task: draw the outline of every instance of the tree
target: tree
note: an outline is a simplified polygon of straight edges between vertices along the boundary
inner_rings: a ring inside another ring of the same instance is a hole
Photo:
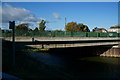
[[[30,29],[29,28],[29,32],[34,30]]]
[[[77,31],[83,32],[83,24],[78,24],[77,27]]]
[[[44,31],[46,27],[46,25],[45,27],[46,21],[42,20],[39,24],[39,29],[40,31]]]
[[[24,35],[30,30],[29,25],[28,23],[23,23],[16,26],[16,34],[20,35]]]
[[[71,22],[67,24],[65,28],[66,31],[77,32],[90,32],[89,28],[87,28],[89,27],[83,24],[78,24],[75,22]]]
[[[90,31],[87,25],[83,25],[83,32],[90,32]]]
[[[5,33],[5,30],[2,30],[2,33]]]
[[[37,26],[34,30],[34,31],[38,31],[38,30]]]
[[[39,33],[39,31],[37,27],[32,31],[32,35],[38,35]]]
[[[0,27],[0,35],[2,31],[2,30]]]
[[[120,25],[115,25],[117,26],[111,26],[110,29],[116,29],[120,28]]]
[[[55,30],[55,32],[62,32],[62,30]]]
[[[75,22],[72,22],[68,23],[65,27],[66,32],[67,31],[76,32],[77,30],[77,23]]]
[[[27,23],[23,23],[18,25],[17,24],[16,29],[23,30],[29,30],[28,26],[30,25]]]
[[[82,24],[78,24],[77,27],[77,31],[84,32],[90,32],[90,31],[87,25]]]
[[[93,32],[95,32],[97,28],[96,26],[92,31]]]

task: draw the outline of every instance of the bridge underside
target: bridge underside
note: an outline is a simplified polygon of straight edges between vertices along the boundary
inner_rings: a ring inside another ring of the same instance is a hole
[[[35,41],[37,42],[32,42],[32,43],[30,42],[26,43],[26,44],[25,46],[29,48],[31,47],[32,48],[39,48],[37,49],[45,48],[49,49],[49,51],[57,53],[61,53],[59,54],[66,52],[68,52],[64,54],[68,54],[67,53],[70,55],[75,53],[75,55],[84,56],[89,56],[96,55],[103,56],[116,57],[120,57],[120,48],[116,49],[118,48],[113,49],[112,47],[115,45],[117,45],[120,43],[117,41],[108,41],[110,42],[104,41],[105,42],[101,41],[102,42],[98,41],[99,42],[95,41],[97,42],[91,41],[81,41],[79,44],[79,41],[75,42],[77,41],[73,42],[75,41],[69,42],[69,40],[66,44],[66,42],[47,42],[43,41],[45,42]],[[19,42],[16,44],[21,45],[25,44],[24,43],[22,43],[20,44]],[[117,52],[118,50],[119,52]]]
[[[98,38],[90,37],[92,38],[84,37],[33,37],[35,38],[29,37],[17,37],[15,38],[16,44],[23,45],[25,45],[34,47],[39,48],[44,48],[42,47],[47,48],[63,48],[74,47],[78,47],[93,46],[108,45],[116,45],[120,43],[120,38],[114,37],[116,38],[108,38],[110,37],[106,38]],[[9,36],[8,38],[3,38],[6,40],[10,40],[11,42],[11,38]]]
[[[80,47],[93,46],[103,46],[108,45],[106,46],[110,45],[111,46],[118,45],[118,42],[106,42],[102,43],[86,43],[72,44],[41,44],[37,45],[39,44],[33,45],[25,45],[29,47],[40,48],[63,48],[76,47]]]
[[[59,39],[61,38],[39,38],[33,39],[35,40],[29,39],[30,40],[26,39],[21,41],[22,40],[17,39],[15,43],[16,45],[16,50],[19,49],[17,50],[21,49],[25,49],[28,48],[28,49],[33,48],[37,48],[41,49],[42,48],[46,48],[51,50],[55,49],[53,50],[61,50],[56,52],[58,53],[61,52],[62,54],[61,49],[61,48],[66,50],[68,50],[68,52],[77,51],[77,52],[79,51],[79,53],[77,54],[84,55],[92,55],[92,54],[96,55],[107,56],[105,55],[110,56],[111,54],[115,56],[117,56],[115,55],[120,56],[120,47],[119,49],[115,48],[117,49],[112,49],[112,46],[117,45],[119,45],[120,43],[120,39],[116,38],[91,38],[92,39],[84,38],[84,39],[76,37],[77,38],[73,38],[74,37],[70,38],[66,39],[68,38]],[[74,48],[75,50],[73,50]],[[78,50],[76,50],[77,48]],[[102,54],[104,55],[101,55]]]
[[[21,45],[25,45],[30,47],[39,48],[65,48],[74,47],[78,47],[93,46],[100,46],[104,45],[102,46],[107,45],[116,45],[120,44],[120,40],[83,40],[79,41],[40,41],[26,42],[16,42],[16,44]]]

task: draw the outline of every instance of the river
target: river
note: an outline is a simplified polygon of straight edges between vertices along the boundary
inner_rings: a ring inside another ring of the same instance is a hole
[[[104,57],[94,56],[82,57],[78,55],[74,55],[79,52],[73,52],[71,55],[71,51],[69,55],[68,51],[65,55],[65,53],[58,54],[48,53],[34,52],[30,52],[28,53],[24,53],[31,57],[37,60],[38,61],[42,62],[47,65],[53,68],[59,72],[64,74],[66,77],[70,77],[67,79],[66,80],[74,79],[72,80],[81,80],[79,79],[84,80],[89,79],[94,80],[92,79],[97,80],[99,79],[100,80],[106,79],[107,80],[118,80],[120,79],[119,75],[120,77],[120,58],[116,58]]]

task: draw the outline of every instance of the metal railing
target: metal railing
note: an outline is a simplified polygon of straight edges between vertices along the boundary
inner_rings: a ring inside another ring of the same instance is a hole
[[[42,31],[44,32],[39,31],[35,32],[31,31],[27,32],[22,32],[24,33],[20,32],[22,33],[16,32],[15,35],[17,37],[120,37],[120,33],[105,33],[91,32],[62,32],[48,31]],[[2,33],[2,37],[11,37],[12,35],[12,33]]]

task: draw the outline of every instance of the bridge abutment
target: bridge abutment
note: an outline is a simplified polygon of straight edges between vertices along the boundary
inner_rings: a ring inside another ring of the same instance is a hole
[[[109,57],[120,57],[120,47],[118,46],[113,46],[113,47],[109,49],[102,54],[100,54],[100,56]]]

